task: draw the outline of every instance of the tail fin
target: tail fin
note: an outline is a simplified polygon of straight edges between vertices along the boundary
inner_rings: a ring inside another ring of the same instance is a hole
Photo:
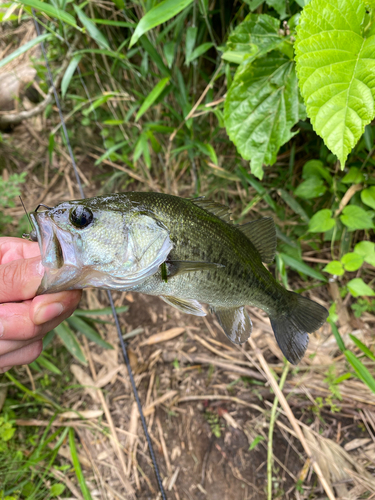
[[[278,344],[286,359],[293,364],[297,364],[302,358],[306,350],[308,343],[308,334],[313,332],[320,328],[327,318],[329,313],[324,307],[317,303],[293,292],[288,292],[290,301],[287,310],[278,315],[275,315],[270,318],[272,327]]]

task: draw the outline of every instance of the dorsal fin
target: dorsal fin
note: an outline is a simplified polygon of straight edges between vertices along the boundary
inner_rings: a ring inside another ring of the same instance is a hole
[[[231,219],[231,215],[229,207],[219,203],[204,199],[204,197],[193,199],[190,200],[196,205],[210,213],[218,217],[224,221],[228,223],[233,223]]]
[[[276,231],[274,222],[271,217],[264,217],[264,218],[238,226],[238,229],[244,233],[252,243],[261,256],[262,262],[267,263],[271,263],[274,258],[276,250]]]

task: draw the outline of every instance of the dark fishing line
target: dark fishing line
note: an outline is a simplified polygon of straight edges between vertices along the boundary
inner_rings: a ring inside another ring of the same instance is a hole
[[[138,408],[144,432],[146,438],[158,485],[163,500],[167,500],[155,455],[152,444],[150,435],[148,431],[147,424],[143,413],[142,406],[136,386],[125,343],[123,339],[118,317],[113,300],[111,292],[107,291],[114,318],[121,346],[125,363],[129,374],[133,392]],[[84,198],[84,193],[81,181],[68,135],[66,126],[56,88],[54,84],[53,78],[45,51],[44,42],[40,43],[45,62],[51,86],[52,86],[56,104],[58,108],[60,120],[74,171],[81,196]],[[32,7],[32,13],[35,27],[38,37],[41,34],[37,18],[34,10]]]
[[[31,221],[30,216],[26,208],[21,196],[19,195],[20,200],[27,217],[27,218],[32,229],[33,229],[33,226]]]

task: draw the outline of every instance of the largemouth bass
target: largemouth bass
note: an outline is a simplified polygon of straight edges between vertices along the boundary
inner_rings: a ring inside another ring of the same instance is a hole
[[[322,326],[329,312],[319,304],[293,292],[285,290],[273,277],[263,264],[273,261],[276,248],[276,234],[273,219],[267,217],[240,226],[231,222],[228,207],[202,199],[186,199],[159,193],[130,192],[61,203],[47,211],[31,213],[34,228],[29,237],[39,243],[45,272],[38,294],[91,287],[113,290],[126,290],[159,296],[167,303],[186,313],[202,316],[207,314],[202,304],[208,304],[210,311],[215,313],[227,337],[236,344],[244,343],[251,334],[252,324],[244,305],[256,306],[268,314],[278,344],[285,357],[293,364],[299,363],[308,346],[308,335]]]

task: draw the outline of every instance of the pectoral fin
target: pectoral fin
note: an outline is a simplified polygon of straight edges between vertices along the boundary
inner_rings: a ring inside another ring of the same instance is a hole
[[[185,273],[205,270],[210,271],[218,269],[216,268],[225,267],[223,265],[215,263],[195,261],[185,261],[169,260],[166,262],[168,271],[167,278],[168,278]]]
[[[198,301],[194,300],[190,300],[182,299],[170,296],[160,296],[166,303],[174,307],[180,311],[184,313],[190,314],[198,316],[206,316],[206,312],[204,310],[202,306]]]
[[[252,322],[245,309],[244,306],[236,308],[229,308],[215,309],[216,316],[226,335],[234,344],[242,344],[250,337],[252,330]]]

